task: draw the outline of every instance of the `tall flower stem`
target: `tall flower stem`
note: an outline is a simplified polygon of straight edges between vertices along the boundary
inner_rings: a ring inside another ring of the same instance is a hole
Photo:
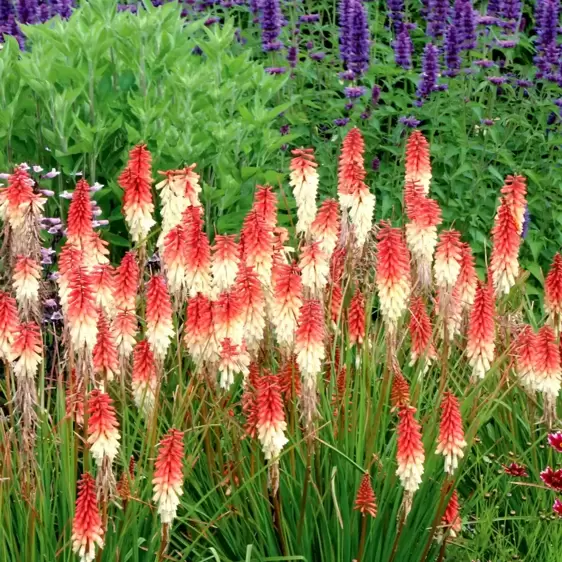
[[[311,475],[312,447],[309,442],[308,444],[307,461],[305,475],[303,490],[300,505],[300,511],[299,520],[297,528],[297,545],[300,545],[301,542],[304,524],[304,520],[306,511],[306,505],[308,493],[309,482]]]
[[[367,532],[367,522],[368,518],[364,513],[362,517],[361,527],[360,540],[358,553],[357,558],[357,562],[361,562],[363,555],[365,547]]]

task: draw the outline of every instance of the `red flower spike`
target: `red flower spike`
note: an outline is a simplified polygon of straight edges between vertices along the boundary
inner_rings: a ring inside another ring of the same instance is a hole
[[[98,466],[101,467],[105,456],[111,463],[117,454],[119,447],[120,434],[112,399],[105,393],[97,389],[91,391],[88,403],[88,410],[89,414],[88,423],[88,442],[90,446],[90,450]]]
[[[391,227],[389,223],[383,221],[377,236],[378,243],[377,250],[378,262],[376,282],[382,316],[388,325],[393,328],[406,310],[411,289],[410,270],[410,256],[400,229]]]
[[[241,310],[242,320],[244,327],[244,338],[249,351],[256,352],[262,340],[265,326],[265,296],[259,279],[254,270],[243,265],[239,270],[235,288],[238,294],[241,304]]]
[[[401,408],[410,404],[410,388],[408,383],[403,374],[398,371],[395,371],[393,376],[390,399],[391,403],[394,408]]]
[[[103,532],[102,523],[98,506],[95,485],[95,481],[89,473],[84,473],[78,485],[78,494],[72,528],[72,548],[75,553],[79,555],[81,562],[91,562],[95,559],[96,553],[96,544],[99,548],[103,548]]]
[[[415,409],[409,406],[403,406],[399,412],[398,437],[397,458],[398,468],[396,473],[399,477],[404,488],[407,492],[414,493],[420,486],[424,469],[423,465],[425,458],[421,434],[421,427],[414,417]]]
[[[18,229],[24,226],[25,218],[31,210],[34,210],[34,215],[38,216],[43,207],[45,200],[33,192],[33,182],[26,170],[19,166],[14,168],[14,172],[8,177],[8,186],[4,189],[0,189],[0,219],[4,220],[9,223],[11,229]]]
[[[167,280],[170,288],[170,292],[176,297],[180,295],[187,285],[186,272],[187,274],[187,248],[188,242],[187,231],[184,225],[179,224],[168,232],[164,239],[164,247],[162,253],[162,260]]]
[[[354,510],[359,511],[364,516],[368,514],[372,517],[375,518],[377,514],[376,498],[372,487],[369,473],[365,473],[363,477],[355,500]]]
[[[279,373],[279,383],[281,391],[285,400],[293,400],[300,396],[301,392],[301,376],[295,356],[293,354],[283,365]]]
[[[445,392],[441,406],[442,411],[441,415],[440,428],[436,453],[441,454],[445,457],[445,472],[451,474],[458,468],[458,460],[463,458],[464,454],[463,450],[467,444],[464,438],[464,434],[459,404],[458,399],[450,392]]]
[[[211,264],[211,270],[213,277],[214,286],[221,292],[229,290],[235,283],[240,261],[239,256],[240,251],[234,235],[216,235]]]
[[[355,344],[362,344],[365,337],[365,299],[362,293],[357,289],[351,300],[348,312],[348,331],[349,343],[352,347]]]
[[[130,251],[124,255],[120,264],[117,268],[115,274],[115,303],[118,308],[129,308],[134,310],[136,305],[136,298],[138,290],[140,274],[139,267],[134,252]]]
[[[119,354],[122,359],[127,359],[130,355],[133,349],[135,342],[135,336],[138,331],[138,321],[134,310],[126,308],[122,309],[118,309],[117,313],[112,322],[112,326],[114,331]]]
[[[127,166],[118,179],[118,183],[124,190],[122,207],[125,220],[130,230],[133,242],[137,242],[146,237],[155,222],[152,216],[154,209],[151,187],[152,182],[151,169],[151,155],[144,145],[138,145],[130,151]]]
[[[42,361],[42,339],[40,330],[35,322],[21,323],[16,332],[11,351],[12,355],[11,359],[15,360],[14,369],[15,376],[24,378],[33,379],[36,375],[38,366]]]
[[[221,294],[214,305],[213,311],[214,329],[218,342],[228,338],[236,345],[240,345],[244,338],[244,328],[243,305],[239,289],[235,286],[233,290]]]
[[[550,326],[546,325],[539,330],[536,341],[534,372],[537,390],[542,392],[555,400],[560,390],[562,374],[561,365],[560,352],[556,342],[556,337],[553,330]]]
[[[13,342],[15,338],[18,325],[18,321],[17,304],[15,299],[11,297],[7,292],[0,291],[0,358],[7,360],[11,360]]]
[[[253,267],[261,281],[264,285],[269,286],[271,282],[270,278],[273,264],[273,234],[271,229],[255,210],[251,210],[245,217],[241,233],[242,249],[242,260],[248,267]]]
[[[142,340],[134,347],[133,354],[132,383],[132,387],[135,403],[139,409],[143,410],[147,416],[151,415],[155,402],[155,395],[158,382],[154,355],[147,340]]]
[[[495,349],[494,341],[495,337],[495,327],[494,320],[495,312],[494,299],[491,287],[487,284],[478,281],[476,291],[474,303],[470,315],[468,328],[467,347],[467,354],[469,362],[473,369],[473,376],[483,378],[489,369],[494,359]]]
[[[234,382],[234,378],[237,373],[241,373],[246,377],[249,372],[250,357],[246,349],[244,341],[240,346],[232,344],[229,338],[225,338],[220,344],[220,361],[218,367],[220,378],[219,383],[221,388],[228,390]]]
[[[318,165],[315,161],[314,154],[314,149],[298,149],[291,151],[294,157],[291,161],[290,166],[290,184],[293,189],[293,193],[297,206],[297,221],[296,230],[297,234],[303,233],[307,235],[316,215],[316,197],[318,188],[319,178],[318,173],[316,169]]]
[[[437,287],[449,292],[451,292],[456,283],[460,273],[462,252],[462,245],[459,232],[451,229],[441,232],[435,255],[434,274]]]
[[[478,280],[474,264],[474,259],[470,245],[464,242],[461,246],[461,265],[455,288],[458,292],[458,297],[462,310],[466,310],[471,308],[474,302],[477,280]]]
[[[256,390],[256,410],[257,416],[256,423],[257,435],[262,447],[265,460],[276,460],[284,446],[288,441],[285,435],[286,427],[285,417],[278,376],[265,371]]]
[[[165,358],[171,339],[175,334],[172,319],[172,307],[170,297],[166,283],[162,275],[153,275],[147,283],[146,292],[146,327],[147,339],[157,357],[162,360]]]
[[[358,128],[352,128],[347,134],[343,142],[339,160],[338,183],[338,194],[340,198],[340,205],[348,207],[347,197],[359,189],[364,185],[364,180],[366,175],[364,167],[364,160],[363,156],[365,148],[364,140],[360,131]]]
[[[501,201],[492,231],[492,250],[490,264],[494,286],[497,294],[508,294],[516,279],[519,273],[518,255],[521,242],[521,239],[516,222],[505,200]]]
[[[540,477],[544,484],[555,491],[562,492],[562,469],[554,470],[548,466],[545,470],[540,473]]]
[[[527,205],[526,196],[527,189],[526,184],[526,178],[522,176],[510,176],[512,175],[506,177],[504,186],[502,187],[501,192],[504,196],[504,200],[507,206],[510,210],[516,224],[518,234],[521,235],[523,228],[525,210]]]
[[[186,248],[186,283],[191,297],[200,292],[207,295],[210,293],[211,283],[211,257],[209,240],[206,234],[203,230],[203,224],[200,214],[200,208],[188,207],[183,219],[187,221]]]
[[[257,185],[254,199],[253,208],[261,219],[265,222],[266,226],[272,230],[275,228],[277,221],[277,197],[273,191],[273,189],[270,185],[263,186]]]
[[[558,332],[562,326],[562,257],[559,252],[555,254],[550,270],[545,280],[544,304],[546,313],[549,317],[549,321],[554,325]]]
[[[525,325],[516,337],[513,345],[515,360],[515,370],[523,385],[532,390],[538,390],[534,372],[536,361],[537,337],[531,326]]]
[[[295,262],[291,264],[281,264],[276,267],[276,273],[273,285],[273,292],[271,310],[271,320],[275,328],[275,332],[277,341],[281,347],[290,348],[293,344],[298,323],[299,311],[302,305],[302,283],[300,270]]]
[[[154,492],[153,501],[158,504],[158,510],[162,524],[171,524],[176,515],[182,493],[184,456],[183,432],[171,428],[167,435],[163,437],[158,446],[158,455],[155,465],[154,477],[152,481]]]
[[[67,223],[67,237],[69,242],[87,253],[89,249],[88,243],[94,233],[92,224],[93,216],[92,203],[90,197],[90,187],[85,179],[80,179],[77,183],[76,187],[73,193],[68,212]]]
[[[104,313],[100,310],[98,314],[98,321],[97,325],[98,329],[96,341],[93,351],[93,363],[95,372],[110,381],[114,379],[115,375],[119,373],[119,363],[116,338],[113,328],[109,323]]]
[[[418,359],[422,358],[423,364],[427,367],[436,357],[436,353],[432,339],[433,329],[431,323],[423,298],[419,296],[411,298],[410,309],[410,315],[409,330],[411,338],[411,345],[410,349],[411,361],[410,365],[413,365]]]
[[[213,324],[213,307],[211,301],[200,293],[188,301],[184,331],[184,341],[196,364],[205,359],[210,360],[215,359],[218,354],[218,344],[215,337],[215,332]]]
[[[340,214],[338,202],[333,199],[325,199],[322,203],[314,220],[310,227],[310,231],[314,241],[318,242],[321,250],[325,252],[328,256],[331,256],[336,246],[338,240],[340,229]]]
[[[84,267],[76,267],[70,272],[69,279],[69,291],[67,317],[72,343],[76,351],[84,346],[91,351],[95,346],[97,334],[97,313],[95,305],[95,300],[89,275]]]
[[[344,312],[342,309],[343,299],[343,293],[341,288],[339,284],[333,284],[331,288],[330,303],[330,315],[333,323],[337,324]]]
[[[459,513],[459,507],[458,494],[456,490],[454,490],[450,498],[443,516],[442,519],[442,525],[449,529],[449,536],[452,538],[456,537],[462,528],[462,522]]]
[[[302,247],[300,256],[299,265],[302,277],[302,283],[304,287],[309,289],[311,294],[318,297],[322,294],[323,288],[327,285],[329,272],[329,262],[328,255],[322,251],[318,242],[314,242]]]
[[[304,384],[310,388],[316,388],[316,377],[321,372],[322,366],[322,362],[325,356],[324,339],[325,335],[324,314],[323,308],[320,302],[313,299],[303,301],[299,314],[298,327],[295,337],[295,353],[297,357],[297,362],[302,375]]]
[[[90,274],[90,279],[96,306],[102,309],[108,316],[113,317],[115,313],[115,300],[114,296],[116,291],[115,270],[110,264],[103,264],[94,267]]]
[[[420,130],[416,130],[411,133],[406,144],[405,171],[405,182],[414,181],[419,182],[425,195],[429,193],[430,184],[432,176],[429,149],[429,144]]]

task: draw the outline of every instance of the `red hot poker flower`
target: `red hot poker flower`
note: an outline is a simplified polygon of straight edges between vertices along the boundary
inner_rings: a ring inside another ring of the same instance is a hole
[[[419,487],[421,483],[424,470],[423,464],[425,459],[421,433],[421,427],[414,417],[415,409],[407,405],[402,407],[399,413],[400,420],[398,426],[398,441],[397,456],[398,468],[396,473],[399,477],[403,486],[407,492],[414,493]]]
[[[348,328],[349,342],[352,347],[355,344],[362,344],[365,336],[365,299],[361,291],[357,290],[356,291],[351,300],[348,312]]]
[[[520,236],[523,228],[525,209],[527,205],[526,196],[526,178],[522,176],[510,176],[512,175],[506,177],[504,186],[502,187],[501,192],[504,196],[506,204],[510,210],[517,226],[517,231]]]
[[[410,315],[409,330],[411,338],[411,346],[410,350],[412,366],[420,357],[426,366],[426,369],[436,357],[436,353],[432,339],[433,330],[429,316],[427,312],[425,304],[421,296],[411,298],[410,309]]]
[[[117,421],[113,402],[109,395],[97,389],[93,389],[90,394],[88,402],[88,410],[89,414],[88,423],[88,440],[91,452],[99,468],[105,456],[112,462],[118,452],[120,436],[119,431],[119,425]]]
[[[429,192],[430,184],[432,176],[429,149],[429,144],[420,130],[416,130],[411,133],[406,145],[405,172],[405,181],[418,181],[423,188],[423,192],[426,196]]]
[[[559,252],[555,254],[550,270],[545,280],[545,288],[544,299],[545,309],[549,317],[550,321],[558,332],[562,326],[562,257]]]
[[[442,412],[441,416],[440,429],[436,454],[442,454],[445,458],[445,473],[453,474],[458,466],[458,460],[464,457],[463,449],[468,445],[464,439],[464,434],[458,399],[451,392],[445,392],[441,406]]]
[[[113,328],[109,323],[104,313],[100,310],[98,314],[98,330],[96,342],[93,351],[93,363],[95,372],[105,377],[108,381],[112,381],[114,377],[119,371],[119,363],[116,339],[115,333]]]
[[[16,300],[7,293],[0,290],[0,357],[6,360],[10,360],[12,353],[12,347],[16,334],[18,326],[18,317]]]
[[[147,339],[157,357],[163,360],[165,358],[171,339],[174,335],[174,329],[172,319],[172,307],[170,297],[166,283],[163,276],[159,275],[153,275],[147,283],[146,292],[146,327]]]
[[[360,511],[363,516],[367,515],[367,514],[374,518],[377,514],[376,498],[372,487],[369,473],[365,473],[363,477],[355,500],[354,510]]]
[[[442,524],[446,527],[450,529],[449,536],[453,538],[462,530],[462,522],[459,513],[459,507],[458,494],[456,490],[454,490],[449,501],[442,519]]]
[[[474,303],[470,314],[468,330],[467,353],[470,365],[473,367],[473,376],[483,378],[493,362],[495,350],[494,339],[495,334],[494,317],[495,311],[493,294],[490,285],[478,281]]]
[[[92,562],[95,558],[96,552],[96,544],[99,548],[103,548],[103,532],[100,514],[98,506],[94,480],[89,473],[84,473],[78,485],[78,497],[77,497],[75,514],[72,527],[72,545],[73,551],[79,555],[81,562]]]

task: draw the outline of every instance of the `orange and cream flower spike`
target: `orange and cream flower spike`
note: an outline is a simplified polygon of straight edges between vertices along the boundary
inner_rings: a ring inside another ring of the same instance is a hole
[[[310,295],[316,298],[320,298],[328,282],[329,270],[329,257],[321,248],[319,242],[312,242],[302,248],[300,256],[299,265],[302,277],[302,284],[304,288],[308,289]]]
[[[214,321],[213,306],[210,300],[202,294],[199,294],[188,300],[185,325],[184,326],[184,342],[196,365],[200,366],[203,361],[214,362],[219,356],[219,349],[214,327]]]
[[[334,199],[325,199],[318,210],[316,217],[311,225],[310,230],[313,240],[319,243],[320,249],[326,253],[330,258],[335,248],[338,240],[340,229],[340,212],[338,202]]]
[[[21,256],[17,256],[12,279],[17,301],[21,309],[26,313],[37,307],[39,299],[39,288],[41,276],[41,269],[39,264],[32,257]]]
[[[515,360],[515,371],[521,382],[524,387],[531,391],[535,391],[539,390],[535,376],[537,341],[537,336],[530,325],[524,325],[516,337],[513,347],[513,353]]]
[[[190,297],[200,292],[209,296],[211,289],[211,257],[209,240],[203,229],[204,224],[201,215],[201,208],[197,207],[188,207],[184,214],[184,220],[187,224],[186,229],[185,248],[186,284]]]
[[[559,252],[555,254],[550,270],[545,280],[544,304],[549,323],[554,327],[557,334],[562,327],[562,257]]]
[[[303,149],[296,149],[292,151],[293,157],[290,164],[290,184],[293,189],[293,193],[297,206],[297,221],[296,230],[297,234],[301,234],[308,235],[312,224],[316,216],[316,201],[319,179],[318,173],[316,169],[318,165],[315,161],[314,154],[314,149],[308,148]]]
[[[521,243],[521,238],[516,220],[506,198],[502,198],[492,231],[492,250],[490,263],[490,267],[495,291],[499,295],[504,294],[508,294],[516,279],[519,273],[519,267],[518,256]]]
[[[211,270],[214,287],[220,292],[229,290],[235,283],[238,271],[240,261],[239,257],[240,251],[234,235],[217,235],[215,238],[215,243],[212,249]]]
[[[165,359],[168,348],[175,333],[172,320],[172,307],[166,283],[162,275],[153,275],[147,283],[146,296],[146,329],[147,339],[157,358],[162,361]]]
[[[242,258],[242,262],[249,267],[253,268],[257,274],[262,284],[267,287],[271,287],[271,276],[273,264],[273,230],[259,213],[257,209],[253,208],[246,216],[243,223],[240,242]]]
[[[245,380],[249,373],[249,367],[251,360],[250,356],[245,348],[244,342],[239,346],[232,344],[229,338],[225,338],[220,345],[220,358],[218,367],[219,373],[219,386],[223,389],[228,390],[234,382],[236,374],[241,373]]]
[[[97,389],[91,391],[88,403],[88,411],[89,415],[88,422],[88,442],[90,446],[90,450],[95,460],[98,467],[101,467],[105,457],[112,463],[119,449],[120,434],[112,399],[105,393]]]
[[[254,196],[254,200],[252,208],[256,211],[258,215],[265,223],[267,227],[273,231],[276,227],[277,223],[277,197],[272,187],[268,185],[264,186],[258,185]]]
[[[12,357],[12,348],[19,324],[16,300],[6,292],[0,291],[0,359],[6,361],[10,361]]]
[[[556,419],[556,401],[561,387],[562,373],[560,351],[557,345],[554,331],[551,326],[545,325],[539,331],[536,340],[536,344],[534,373],[537,390],[543,393],[544,399],[544,418],[550,428]]]
[[[274,326],[277,341],[281,347],[287,350],[292,349],[298,325],[299,312],[302,305],[302,282],[300,270],[295,262],[291,264],[280,264],[275,266],[275,272],[273,286],[273,297],[271,307],[271,320]]]
[[[265,314],[265,298],[261,283],[257,275],[253,269],[243,265],[239,269],[234,290],[238,293],[241,305],[241,311],[242,321],[244,328],[244,339],[249,352],[256,353],[264,335],[266,312]]]
[[[440,428],[436,453],[445,456],[445,472],[452,475],[458,467],[458,461],[463,458],[464,454],[463,450],[467,445],[464,436],[462,421],[458,399],[450,392],[445,392],[441,406],[442,411],[441,415]]]
[[[37,373],[37,370],[42,361],[42,341],[40,329],[35,322],[29,322],[20,324],[15,335],[11,350],[12,357],[15,361],[14,366],[14,375],[19,378],[34,379]]]
[[[182,495],[184,455],[183,432],[172,428],[162,439],[158,446],[158,455],[155,464],[154,476],[152,481],[154,493],[153,500],[157,505],[162,524],[170,525],[176,516],[181,494]]]
[[[258,380],[256,391],[256,398],[257,418],[256,425],[258,438],[262,446],[265,460],[276,460],[284,446],[288,441],[285,435],[287,427],[279,383],[278,376],[269,372],[265,372]]]
[[[96,544],[99,548],[103,548],[103,531],[101,518],[97,501],[95,482],[91,475],[87,472],[82,475],[82,477],[78,485],[78,496],[76,502],[76,507],[72,527],[72,549],[80,558],[80,562],[94,562],[96,555]]]
[[[417,266],[418,278],[422,286],[428,288],[431,284],[431,268],[437,240],[437,226],[442,222],[441,211],[437,202],[425,196],[421,183],[411,180],[406,183],[404,196],[407,216],[410,222],[406,224],[406,241]]]
[[[348,312],[348,334],[350,347],[356,344],[360,345],[364,342],[366,326],[365,325],[365,298],[362,292],[357,288],[351,300]]]
[[[116,291],[115,272],[114,268],[109,264],[102,264],[94,267],[90,274],[90,278],[93,292],[95,299],[96,306],[102,309],[105,314],[110,318],[114,317],[116,313],[115,300],[114,296]]]
[[[504,185],[501,189],[501,192],[506,205],[510,210],[516,224],[518,236],[521,236],[523,228],[525,210],[527,205],[526,194],[527,193],[526,178],[522,176],[514,176],[508,175],[505,180]]]
[[[102,377],[102,379],[111,382],[120,371],[116,337],[113,327],[109,322],[104,312],[100,309],[98,312],[98,321],[97,325],[98,329],[96,343],[93,350],[93,360],[94,372]]]
[[[158,383],[155,358],[149,344],[146,340],[141,340],[134,348],[133,355],[132,381],[131,381],[134,400],[136,405],[147,417],[151,415],[154,407],[157,387]]]
[[[470,245],[466,243],[461,243],[461,266],[455,289],[458,293],[458,298],[462,311],[468,310],[473,306],[475,295],[477,282],[478,280],[474,264],[474,259]]]
[[[410,315],[409,330],[411,338],[410,356],[411,358],[410,365],[412,366],[419,360],[425,373],[437,356],[433,341],[433,330],[429,316],[427,312],[425,303],[421,296],[416,296],[411,299],[410,306]]]
[[[163,241],[162,260],[166,277],[171,295],[177,298],[181,298],[187,288],[187,256],[188,234],[186,226],[182,224],[178,224],[168,232]]]
[[[378,243],[377,248],[377,270],[376,283],[382,315],[385,322],[391,331],[395,329],[398,321],[406,311],[411,289],[410,264],[410,256],[401,230],[397,228],[392,228],[390,224],[383,221],[377,236]]]
[[[199,183],[200,175],[194,172],[196,164],[193,164],[182,169],[160,172],[158,173],[166,178],[156,185],[156,189],[160,191],[160,199],[162,203],[161,210],[162,221],[161,228],[161,233],[158,242],[159,248],[162,248],[165,238],[169,232],[181,222],[183,214],[188,206],[200,207],[199,195],[201,191],[201,187]]]
[[[72,269],[69,276],[69,289],[67,319],[72,343],[76,352],[84,347],[91,352],[95,346],[98,332],[97,321],[98,317],[90,277],[85,267],[77,266]]]
[[[446,230],[441,232],[435,254],[434,274],[436,286],[447,294],[451,293],[458,279],[461,270],[462,246],[459,232],[455,230]]]
[[[405,182],[417,182],[422,188],[423,194],[427,196],[429,192],[432,175],[430,161],[429,144],[420,130],[416,130],[411,133],[406,144],[405,171]]]
[[[133,242],[138,242],[146,237],[155,223],[152,216],[154,209],[151,187],[152,182],[151,169],[151,154],[143,144],[135,146],[130,152],[128,164],[118,179],[118,183],[124,189],[122,207],[125,220],[129,228]]]
[[[399,417],[397,447],[397,459],[398,467],[396,472],[407,494],[404,501],[406,516],[411,505],[411,497],[419,487],[422,481],[425,457],[421,434],[421,427],[414,417],[415,409],[408,405],[403,405],[398,412]]]
[[[467,337],[467,345],[466,349],[469,362],[473,369],[473,378],[483,378],[489,369],[494,359],[495,349],[494,338],[495,340],[495,307],[493,291],[489,283],[484,283],[478,280],[476,288],[475,299],[470,313]]]

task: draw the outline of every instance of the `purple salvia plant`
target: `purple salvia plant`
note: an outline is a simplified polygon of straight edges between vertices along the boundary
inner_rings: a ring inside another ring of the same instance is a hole
[[[509,26],[508,29],[514,33],[521,18],[522,12],[522,4],[521,0],[504,0],[502,7],[501,15],[506,19]]]
[[[341,0],[338,8],[339,22],[339,41],[340,57],[346,67],[349,57],[349,44],[351,32],[351,27],[354,16],[355,0]]]
[[[447,29],[445,38],[444,53],[445,64],[447,69],[445,74],[452,77],[456,76],[459,72],[461,67],[460,46],[457,27],[453,24],[450,24]]]
[[[477,44],[477,33],[476,14],[471,0],[464,0],[464,5],[461,30],[462,28],[462,47],[466,50],[471,50],[476,48]]]
[[[51,7],[48,1],[49,0],[41,0],[39,6],[38,14],[39,16],[39,21],[43,23],[49,20],[51,16]]]
[[[537,76],[551,78],[552,72],[551,66],[559,64],[560,49],[557,42],[558,30],[558,24],[560,8],[559,0],[541,0],[537,5],[537,53],[535,60],[538,70]]]
[[[5,32],[10,16],[14,13],[14,9],[11,0],[0,0],[0,29]]]
[[[295,68],[297,64],[299,51],[297,45],[293,45],[288,48],[287,55],[287,61],[288,61],[291,68]]]
[[[73,4],[72,0],[57,0],[56,5],[55,11],[64,19],[69,19],[72,13]]]
[[[17,9],[18,21],[23,24],[32,24],[38,22],[38,6],[36,0],[18,0]]]
[[[427,43],[424,49],[422,64],[422,71],[416,94],[420,101],[418,104],[423,103],[423,100],[429,97],[432,92],[436,90],[437,86],[438,60],[439,52],[437,47],[431,43]]]
[[[431,37],[436,38],[442,37],[445,31],[450,10],[449,0],[429,0],[429,6],[428,19],[427,32]]]
[[[407,70],[412,69],[412,60],[413,44],[407,28],[403,27],[402,31],[398,35],[392,45],[394,50],[395,60],[396,64]]]
[[[369,68],[370,52],[370,41],[368,19],[366,10],[363,4],[362,0],[355,0],[355,4],[353,10],[353,18],[349,23],[350,32],[348,44],[348,59],[347,68],[357,76],[361,75]]]
[[[276,51],[282,49],[283,45],[279,38],[281,31],[283,20],[279,0],[261,0],[260,22],[262,33],[262,47],[264,51]]]
[[[404,0],[387,0],[388,12],[391,27],[394,33],[397,34],[401,31],[403,23],[404,17]]]
[[[504,5],[504,0],[489,0],[488,3],[486,13],[489,16],[499,16],[503,14],[504,10],[503,3]]]

